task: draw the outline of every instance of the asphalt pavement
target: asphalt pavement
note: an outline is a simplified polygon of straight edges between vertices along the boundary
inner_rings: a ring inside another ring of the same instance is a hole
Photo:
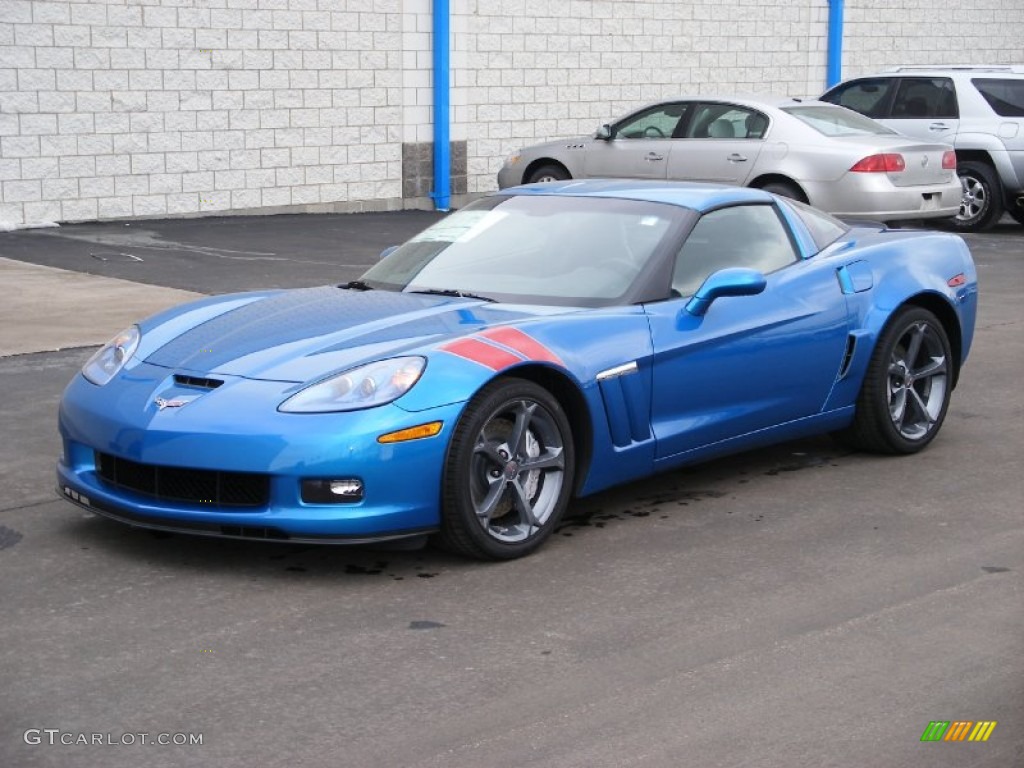
[[[981,305],[975,344],[940,437],[923,453],[902,459],[848,453],[820,437],[677,471],[575,502],[572,517],[538,554],[512,563],[485,565],[436,552],[312,547],[198,539],[135,530],[89,515],[54,496],[55,414],[61,391],[93,348],[133,319],[192,295],[343,282],[358,276],[385,249],[439,218],[429,211],[362,214],[198,219],[87,224],[0,234],[0,612],[0,766],[372,766],[376,768],[598,768],[699,766],[1004,768],[1024,765],[1024,393],[1024,229],[1006,221],[987,234],[967,236],[980,271]],[[931,721],[997,721],[986,743],[925,743],[920,738]]]

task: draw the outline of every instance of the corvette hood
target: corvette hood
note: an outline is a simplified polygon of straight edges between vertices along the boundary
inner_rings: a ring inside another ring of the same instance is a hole
[[[358,292],[326,286],[278,293],[221,314],[186,331],[150,354],[145,361],[156,365],[197,374],[220,374],[299,383],[367,361],[412,352],[419,347],[474,332],[482,327],[560,310],[491,304],[462,298],[377,291]]]

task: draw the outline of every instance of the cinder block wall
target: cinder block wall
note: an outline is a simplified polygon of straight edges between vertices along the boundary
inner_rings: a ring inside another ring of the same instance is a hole
[[[401,206],[403,20],[401,0],[89,0],[78,2],[0,1],[0,226],[124,217],[254,210],[352,210]]]
[[[83,220],[231,212],[346,211],[431,206],[429,148],[432,141],[431,0],[0,0],[0,228]],[[453,189],[458,199],[490,191],[505,154],[526,143],[589,132],[609,118],[649,101],[679,94],[738,91],[814,96],[824,88],[828,0],[451,0]],[[899,63],[1024,63],[1024,1],[978,0],[967,7],[949,0],[846,0],[844,76]]]

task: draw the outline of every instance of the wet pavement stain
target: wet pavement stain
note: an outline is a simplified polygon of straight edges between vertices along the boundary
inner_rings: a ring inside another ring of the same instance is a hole
[[[374,575],[378,575],[382,573],[387,564],[376,564],[372,567],[355,564],[346,564],[345,569],[345,574]]]
[[[989,574],[1010,572],[1012,569],[1006,567],[990,566],[981,566],[983,571]]]
[[[19,532],[5,526],[0,526],[0,550],[6,549],[14,546],[23,539],[23,535]]]
[[[769,470],[764,473],[767,476],[776,476],[781,473],[798,471],[804,469],[820,467],[828,465],[833,466],[838,466],[830,461],[832,457],[814,456],[797,454],[794,461],[786,463]]]
[[[425,630],[441,628],[445,627],[446,625],[440,622],[428,620],[416,620],[411,621],[408,628],[412,630]]]

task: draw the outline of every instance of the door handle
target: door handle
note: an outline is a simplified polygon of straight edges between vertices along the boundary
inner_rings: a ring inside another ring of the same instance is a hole
[[[652,151],[645,156],[645,160],[649,162],[655,162],[660,161],[664,159],[664,155],[656,153]]]
[[[735,162],[733,163],[743,162],[747,162],[747,157],[737,153],[733,153],[727,158],[729,162]]]
[[[936,132],[948,130],[948,126],[944,123],[939,122],[930,124],[928,130]]]

